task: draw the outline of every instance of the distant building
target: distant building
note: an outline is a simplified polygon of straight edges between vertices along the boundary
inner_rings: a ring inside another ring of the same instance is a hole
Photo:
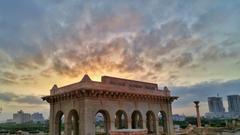
[[[172,117],[173,121],[185,121],[186,120],[186,116],[185,115],[173,114]]]
[[[38,112],[34,113],[32,115],[32,121],[35,122],[43,122],[44,120],[43,114]]]
[[[222,97],[208,97],[208,100],[209,112],[214,113],[221,113],[225,112],[225,109],[223,105]]]
[[[18,124],[26,123],[27,122],[31,121],[31,114],[27,113],[25,113],[21,110],[17,112],[18,113],[13,114],[13,122],[17,123]]]
[[[222,119],[228,118],[226,119],[233,118],[239,118],[240,116],[240,96],[238,95],[229,95],[228,97],[227,95],[228,103],[228,112],[225,112],[225,110],[223,106],[222,98],[220,97],[210,97],[208,98],[209,112],[205,114],[205,117],[210,119],[217,118],[224,118]]]
[[[234,113],[240,113],[240,96],[238,95],[229,95],[228,97],[227,95],[228,103],[228,108],[229,112]]]
[[[205,113],[205,118],[210,119],[219,118],[224,119],[228,118],[226,119],[237,118],[239,117],[231,113],[227,112],[221,112],[217,113],[209,112],[207,113]]]
[[[13,123],[14,122],[13,119],[8,119],[7,118],[6,123]]]

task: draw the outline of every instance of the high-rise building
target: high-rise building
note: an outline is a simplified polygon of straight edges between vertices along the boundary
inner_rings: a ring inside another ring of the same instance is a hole
[[[240,96],[238,95],[229,95],[228,97],[227,95],[228,103],[228,108],[229,112],[236,113],[240,113]]]
[[[225,111],[225,109],[223,105],[222,97],[208,97],[208,100],[209,112],[218,113],[226,112]]]
[[[17,112],[18,113],[13,114],[13,122],[16,122],[18,124],[25,123],[31,121],[31,114],[27,113],[25,113],[21,110]]]
[[[43,114],[38,112],[34,113],[32,115],[32,121],[35,122],[43,122],[44,120]]]

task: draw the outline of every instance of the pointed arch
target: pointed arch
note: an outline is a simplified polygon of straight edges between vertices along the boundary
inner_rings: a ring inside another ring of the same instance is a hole
[[[135,110],[132,114],[131,118],[132,122],[132,129],[142,129],[143,127],[143,121],[141,112],[137,110]]]
[[[73,109],[73,110],[70,111],[68,115],[67,122],[68,120],[68,128],[67,132],[69,132],[66,134],[71,135],[79,135],[79,116],[77,111]]]
[[[156,119],[155,115],[152,111],[148,111],[146,114],[146,124],[148,132],[148,134],[151,134],[156,133]]]
[[[122,110],[118,110],[115,115],[115,128],[118,129],[127,129],[128,127],[128,117],[126,112]]]
[[[158,113],[159,125],[161,128],[162,126],[162,131],[163,133],[167,133],[168,131],[168,126],[167,128],[168,125],[167,120],[167,116],[165,111],[161,111]]]
[[[55,129],[55,135],[60,135],[64,134],[64,113],[62,111],[58,111],[55,116],[55,127],[56,131]]]
[[[98,135],[107,135],[109,134],[110,124],[110,117],[109,113],[105,110],[99,110],[95,115],[95,134]]]

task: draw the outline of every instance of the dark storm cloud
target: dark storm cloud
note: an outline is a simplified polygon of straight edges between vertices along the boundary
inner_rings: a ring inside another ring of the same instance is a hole
[[[177,107],[182,107],[186,106],[190,104],[195,100],[199,100],[203,102],[205,102],[207,101],[207,97],[213,96],[217,96],[217,93],[225,99],[227,95],[236,94],[240,94],[239,89],[240,91],[240,80],[231,80],[225,82],[213,81],[205,82],[190,86],[182,87],[175,87],[171,88],[172,90],[172,94],[180,97],[176,104],[174,105]]]
[[[24,95],[18,95],[13,93],[7,92],[0,92],[0,100],[6,102],[14,102],[21,103],[32,104],[36,104],[40,105],[45,103],[42,101],[40,96]]]

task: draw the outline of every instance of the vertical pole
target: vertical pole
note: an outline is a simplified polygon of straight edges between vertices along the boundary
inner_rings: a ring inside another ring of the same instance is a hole
[[[197,119],[197,127],[201,127],[201,121],[200,117],[199,104],[201,102],[197,101],[194,101],[195,107],[196,107]]]

